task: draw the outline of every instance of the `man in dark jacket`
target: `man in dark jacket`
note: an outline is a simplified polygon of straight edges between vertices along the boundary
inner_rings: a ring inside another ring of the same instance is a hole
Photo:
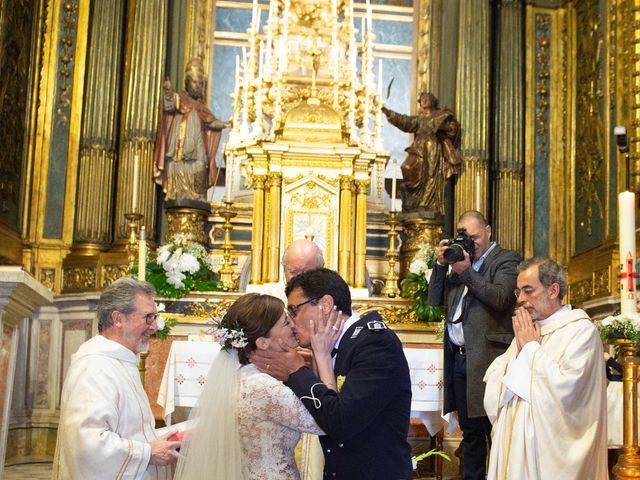
[[[517,267],[521,257],[516,253],[502,248],[491,240],[491,227],[480,212],[472,210],[462,214],[458,223],[458,229],[464,229],[474,242],[474,252],[464,251],[463,259],[448,265],[445,259],[445,252],[449,246],[448,240],[442,240],[437,247],[438,258],[429,283],[429,302],[435,306],[446,306],[446,323],[444,346],[444,414],[457,411],[458,420],[463,433],[464,479],[485,479],[487,444],[490,440],[491,425],[483,406],[485,386],[483,378],[488,367],[495,358],[505,352],[513,338],[512,315],[514,310]]]
[[[316,326],[326,321],[335,306],[346,320],[342,336],[336,341],[335,370],[338,391],[327,388],[312,370],[305,367],[303,359],[293,350],[282,352],[256,351],[251,360],[260,369],[285,382],[304,403],[326,435],[320,438],[325,458],[324,478],[351,480],[395,480],[412,478],[411,448],[407,441],[410,413],[411,389],[408,365],[398,338],[385,324],[377,312],[372,312],[362,317],[352,313],[349,287],[337,273],[324,268],[307,271],[293,278],[287,286],[288,310],[296,325],[296,334],[302,347],[310,346],[310,320],[314,321]]]

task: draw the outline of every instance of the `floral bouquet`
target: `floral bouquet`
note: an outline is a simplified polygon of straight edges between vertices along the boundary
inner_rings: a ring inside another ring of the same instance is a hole
[[[215,291],[220,290],[219,281],[212,265],[211,257],[207,251],[201,244],[190,241],[185,235],[177,235],[171,242],[161,246],[158,250],[156,259],[147,263],[146,268],[146,280],[153,284],[160,296],[168,298],[179,298],[191,291]]]
[[[436,260],[436,251],[431,245],[423,244],[415,255],[410,266],[408,275],[400,282],[401,290],[401,296],[405,298],[413,298],[412,308],[419,320],[424,321],[441,321],[443,317],[443,309],[430,305],[428,301],[429,284],[428,284],[432,269],[434,268]]]
[[[601,320],[595,322],[603,341],[618,339],[626,339],[635,342],[640,342],[640,315],[636,314],[619,314],[614,316],[609,316]]]
[[[161,340],[167,339],[172,329],[178,321],[172,318],[166,318],[161,314],[165,312],[165,303],[158,303],[156,304],[158,315],[156,322],[158,329],[152,336]]]

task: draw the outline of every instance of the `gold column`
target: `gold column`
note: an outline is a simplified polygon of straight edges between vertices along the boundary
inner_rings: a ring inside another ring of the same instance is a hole
[[[488,146],[489,102],[489,87],[490,73],[489,69],[491,12],[491,2],[486,0],[460,0],[458,42],[459,46],[456,85],[456,111],[462,127],[462,149],[464,168],[458,180],[455,195],[455,220],[466,210],[475,209],[485,213],[487,204]]]
[[[280,240],[281,218],[280,219],[281,207],[281,196],[282,174],[278,171],[271,171],[268,176],[268,181],[270,189],[269,194],[270,199],[269,204],[269,222],[270,228],[268,242],[269,248],[267,258],[268,256],[267,282],[276,282],[279,280]]]
[[[355,236],[355,265],[354,288],[366,288],[366,283],[365,277],[366,259],[367,219],[367,201],[368,189],[370,182],[368,179],[357,179],[355,182],[357,194],[356,199],[356,213]]]
[[[29,93],[31,107],[28,118],[29,142],[25,157],[25,188],[22,212],[22,236],[23,240],[22,261],[25,270],[30,271],[36,279],[56,292],[60,292],[62,287],[62,263],[73,240],[73,230],[77,189],[78,159],[88,31],[90,2],[56,0],[48,3],[35,23],[38,33],[33,37],[36,44],[33,62],[27,61],[34,73],[33,89]],[[5,98],[8,106],[14,105],[16,100]]]
[[[264,202],[265,198],[264,187],[267,179],[266,175],[254,175],[252,179],[254,192],[253,210],[252,241],[251,270],[251,284],[263,284],[262,269],[263,243]]]
[[[434,18],[439,18],[441,7],[441,0],[425,0],[418,2],[418,28],[416,56],[417,72],[417,92],[427,91],[432,92],[439,92],[439,87],[440,47],[440,37],[441,33],[440,29],[441,21],[434,21]]]
[[[353,195],[354,181],[353,176],[349,175],[340,175],[340,214],[338,265],[338,273],[349,285],[353,285],[353,253],[352,249],[353,229],[353,204],[352,199]]]
[[[521,252],[523,248],[523,175],[524,129],[523,125],[524,103],[524,88],[522,80],[522,71],[524,60],[523,45],[522,6],[519,0],[503,0],[499,9],[500,37],[498,56],[497,95],[494,137],[498,175],[494,181],[496,194],[493,221],[494,238],[499,239],[501,246]]]
[[[113,201],[112,197],[117,150],[118,101],[122,67],[122,53],[120,48],[114,47],[123,44],[123,32],[124,0],[100,0],[94,2],[92,12],[92,24],[102,26],[91,30],[89,59],[87,67],[80,149],[80,154],[74,235],[74,252],[89,254],[106,249],[110,244],[113,212]]]
[[[640,76],[640,58],[638,54],[640,51],[640,29],[637,28],[640,21],[640,0],[634,0],[627,3],[629,10],[629,14],[625,20],[628,30],[626,38],[629,46],[625,49],[628,54],[622,61],[627,67],[629,71],[627,78],[629,87],[626,97],[629,107],[629,123],[627,126],[627,130],[630,142],[630,161],[631,165],[630,170],[633,174],[631,176],[631,191],[640,192]]]
[[[165,48],[166,0],[136,0],[129,3],[125,68],[121,126],[120,155],[117,184],[116,213],[115,217],[116,223],[115,236],[117,243],[123,244],[127,238],[128,232],[124,214],[131,211],[134,155],[140,155],[139,212],[143,214],[142,224],[147,226],[147,232],[151,239],[155,234],[156,188],[152,178],[153,151],[157,124],[161,86],[163,79]]]

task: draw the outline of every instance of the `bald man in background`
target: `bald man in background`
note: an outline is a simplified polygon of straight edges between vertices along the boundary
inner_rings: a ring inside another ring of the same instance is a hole
[[[287,299],[284,293],[287,282],[295,276],[308,270],[324,267],[324,259],[322,251],[314,241],[307,239],[299,239],[294,241],[286,248],[281,260],[284,272],[284,279],[267,289],[261,292],[281,299],[286,305]],[[246,286],[249,280],[250,272],[250,260],[246,260],[242,270],[240,284],[240,291],[246,291]]]

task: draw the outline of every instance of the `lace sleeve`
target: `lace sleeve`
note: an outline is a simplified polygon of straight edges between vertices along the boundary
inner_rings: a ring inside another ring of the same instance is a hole
[[[242,399],[252,411],[254,416],[279,424],[298,431],[320,435],[324,434],[302,402],[289,388],[279,381],[266,374],[258,374],[253,377],[247,392],[247,398]]]

